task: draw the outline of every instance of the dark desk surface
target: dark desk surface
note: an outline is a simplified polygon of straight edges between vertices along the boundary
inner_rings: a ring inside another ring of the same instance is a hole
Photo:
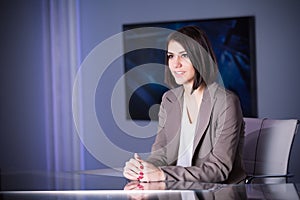
[[[180,199],[224,199],[228,200],[235,199],[300,199],[298,191],[299,185],[291,183],[285,184],[252,184],[246,185],[242,184],[236,185],[231,185],[191,182],[158,182],[150,183],[128,182],[119,171],[105,170],[95,170],[76,172],[62,172],[58,173],[44,172],[18,172],[2,174],[0,185],[0,199],[88,199],[169,199],[173,200]]]

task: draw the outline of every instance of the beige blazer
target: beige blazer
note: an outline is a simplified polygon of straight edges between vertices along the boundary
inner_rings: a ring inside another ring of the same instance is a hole
[[[166,180],[174,180],[195,181],[217,183],[237,183],[241,181],[245,178],[245,174],[242,163],[242,153],[244,137],[244,126],[243,117],[238,97],[231,92],[225,89],[216,83],[213,83],[205,89],[198,117],[193,145],[193,158],[191,167],[186,167],[176,166],[180,139],[180,135],[183,99],[183,87],[179,87],[168,91],[163,95],[161,106],[160,105],[158,132],[155,141],[153,145],[151,154],[147,160],[155,165],[160,167],[165,172]]]

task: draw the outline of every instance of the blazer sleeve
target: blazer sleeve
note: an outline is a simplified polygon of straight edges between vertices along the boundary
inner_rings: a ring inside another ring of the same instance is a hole
[[[166,136],[164,132],[164,128],[167,115],[165,108],[166,94],[164,94],[162,98],[162,102],[160,106],[158,117],[159,118],[158,123],[158,129],[155,141],[152,147],[150,156],[147,159],[147,161],[157,166],[163,166],[167,165],[167,158],[166,151],[167,151],[166,147],[167,145]]]
[[[210,152],[202,158],[195,155],[202,148],[197,148],[194,155],[192,167],[170,166],[164,166],[160,168],[165,172],[166,180],[176,180],[208,182],[223,182],[227,180],[233,167],[238,148],[240,136],[242,129],[243,118],[238,98],[235,95],[231,94],[226,97],[227,104],[220,101],[216,103],[215,107],[218,111],[213,111],[213,115],[217,115],[217,118],[210,125],[211,134],[215,137],[214,141],[215,141]]]

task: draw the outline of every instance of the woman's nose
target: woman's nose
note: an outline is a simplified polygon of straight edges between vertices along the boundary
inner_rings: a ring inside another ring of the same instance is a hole
[[[173,64],[174,68],[182,67],[181,66],[181,64],[180,57],[176,56],[175,58],[174,56]]]

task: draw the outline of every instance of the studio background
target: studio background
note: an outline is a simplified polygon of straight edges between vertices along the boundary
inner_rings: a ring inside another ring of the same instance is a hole
[[[74,79],[80,65],[93,49],[100,43],[110,37],[121,32],[123,24],[134,23],[216,18],[242,16],[255,16],[256,59],[258,117],[281,118],[300,118],[300,106],[299,79],[300,69],[298,60],[300,43],[299,36],[300,31],[299,16],[300,2],[296,0],[281,1],[259,0],[251,1],[225,0],[221,2],[216,0],[161,1],[157,0],[149,1],[116,1],[87,0],[69,1],[32,0],[21,1],[14,0],[0,1],[0,50],[1,54],[0,63],[0,125],[0,168],[2,173],[32,171],[66,171],[104,168],[104,164],[99,162],[82,144],[79,139],[74,126],[71,104],[71,98]],[[147,139],[140,145],[134,139],[130,144],[119,141],[117,135],[120,131],[113,121],[107,116],[111,111],[107,105],[110,101],[113,85],[124,72],[122,59],[113,62],[99,82],[96,96],[97,104],[96,108],[98,120],[104,125],[112,140],[130,150],[143,151],[148,151],[154,139]],[[289,171],[295,175],[290,181],[300,182],[300,163],[297,155],[300,149],[300,135],[296,135],[290,159]],[[120,93],[120,98],[124,98],[125,93]],[[126,109],[123,104],[120,109]]]

